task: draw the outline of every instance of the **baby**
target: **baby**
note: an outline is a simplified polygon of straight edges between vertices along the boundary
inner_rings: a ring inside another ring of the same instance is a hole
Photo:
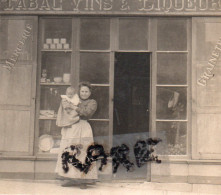
[[[74,124],[78,122],[80,118],[79,117],[77,112],[76,111],[77,107],[80,102],[80,101],[79,97],[77,93],[75,93],[75,89],[72,87],[68,87],[66,90],[66,95],[61,95],[62,100],[59,108],[57,116],[56,125],[60,127],[67,127]]]

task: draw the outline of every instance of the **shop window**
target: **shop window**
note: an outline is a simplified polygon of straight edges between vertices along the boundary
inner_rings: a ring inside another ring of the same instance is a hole
[[[89,123],[91,124],[93,131],[95,137],[108,136],[109,134],[109,122],[107,121],[99,121],[91,120]]]
[[[96,112],[93,117],[95,119],[108,119],[109,117],[109,87],[97,86],[95,87],[94,85],[93,89],[93,93],[91,97],[92,98],[96,100],[98,104],[98,107]]]
[[[159,154],[166,155],[186,155],[188,147],[187,142],[188,128],[188,82],[188,56],[189,58],[188,42],[190,39],[188,33],[188,19],[173,19],[169,18],[167,19],[157,19],[157,53],[156,57],[157,65],[157,76],[156,99],[156,127],[157,135],[162,138],[163,141],[162,148],[158,150]]]
[[[157,35],[157,49],[161,51],[183,51],[187,50],[187,25],[186,20],[182,19],[158,19],[157,24],[157,30],[158,28]]]
[[[57,18],[51,18],[53,19],[48,19],[44,20],[44,24],[43,25],[44,29],[43,34],[44,39],[44,43],[49,44],[49,48],[50,47],[50,43],[47,43],[47,41],[52,41],[52,45],[53,43],[55,44],[63,39],[61,44],[65,44],[69,44],[69,48],[71,48],[72,36],[72,20],[67,18],[65,19],[64,17],[62,20]],[[55,47],[57,46],[56,44]],[[61,45],[63,46],[65,45]],[[55,49],[57,49],[56,47]],[[56,40],[57,39],[59,40]]]
[[[186,67],[187,61],[187,54],[173,53],[168,54],[162,53],[158,53],[157,56],[158,65],[157,70],[157,83],[160,84],[187,84],[187,65]]]
[[[47,75],[47,79],[50,79],[51,82],[54,82],[54,77],[63,77],[63,74],[66,73],[70,73],[71,67],[71,53],[51,52],[50,51],[42,53],[42,71],[45,70],[46,70]]]
[[[101,144],[105,149],[105,151],[110,151],[109,138],[109,121],[102,121],[90,120],[89,122],[93,130],[94,141],[97,143]]]
[[[165,140],[162,143],[157,146],[157,153],[163,155],[184,155],[186,154],[187,142],[186,143],[187,137],[187,122],[173,121],[171,122],[157,122],[156,125],[157,132],[161,132],[157,135],[163,140]]]
[[[147,50],[148,48],[148,21],[145,17],[145,19],[119,19],[119,49],[122,50]]]
[[[86,80],[92,83],[97,84],[105,84],[109,83],[109,71],[110,57],[109,53],[96,53],[92,52],[94,53],[81,53],[80,58],[81,58],[80,67],[80,80],[84,81]]]
[[[72,42],[72,19],[68,18],[44,18],[40,20],[41,30],[40,38],[42,41],[40,47],[39,55],[40,63],[39,70],[39,74],[38,99],[41,101],[37,101],[37,108],[39,109],[37,112],[39,121],[38,125],[39,133],[38,131],[39,139],[37,152],[43,154],[52,152],[54,148],[58,148],[60,143],[61,135],[61,129],[56,124],[56,119],[61,100],[61,95],[65,95],[67,87],[71,86],[74,78],[73,74],[74,74],[72,61],[73,57]],[[47,147],[42,147],[42,139],[46,137],[51,140],[51,144]]]
[[[92,84],[93,88],[91,99],[92,98],[96,100],[98,106],[96,111],[92,118],[93,119],[88,120],[92,127],[95,141],[96,142],[103,145],[108,152],[110,148],[110,115],[109,117],[110,102],[109,97],[110,99],[110,67],[111,59],[109,50],[111,46],[110,41],[110,19],[106,18],[80,18],[80,54],[79,81],[88,81]]]
[[[80,30],[81,35],[80,42],[80,49],[83,50],[106,50],[110,48],[110,20],[108,19],[81,19]]]
[[[187,103],[187,99],[186,97],[187,91],[185,87],[157,87],[157,103],[156,118],[159,119],[175,119],[177,120],[182,119],[186,119],[187,115],[186,117],[187,112],[186,109]]]

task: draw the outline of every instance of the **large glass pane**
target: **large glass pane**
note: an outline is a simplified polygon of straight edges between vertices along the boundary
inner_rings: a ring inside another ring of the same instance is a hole
[[[58,151],[60,145],[61,133],[61,128],[56,125],[56,120],[40,120],[39,125],[39,134],[40,138],[39,142],[41,139],[42,138],[47,136],[51,138],[53,142],[51,149],[50,149],[47,151],[41,150],[41,147],[39,147],[39,151],[41,154],[41,152],[45,153],[45,152],[49,153],[53,153]],[[56,149],[56,150],[53,149],[57,148]],[[49,136],[50,135],[52,136]]]
[[[83,81],[85,80],[95,84],[108,84],[109,82],[109,71],[110,57],[108,53],[81,53],[80,60],[80,80]]]
[[[61,49],[69,49],[71,48],[72,26],[72,20],[63,18],[62,19],[56,18],[52,19],[48,19],[44,20],[44,29],[45,27],[44,36],[44,41],[43,43],[48,45],[49,49],[60,49],[56,47],[60,44]],[[53,47],[51,46],[54,45]]]
[[[120,19],[119,22],[119,49],[126,50],[147,50],[148,48],[148,24],[147,19],[136,19],[132,18],[134,19]]]
[[[41,86],[41,92],[40,103],[41,101],[40,108],[40,117],[51,117],[56,116],[56,114],[58,110],[60,103],[61,99],[61,95],[65,95],[66,90],[67,86]],[[55,115],[51,114],[49,113],[51,112],[46,112],[46,110],[50,110],[52,112],[50,113],[55,113]],[[45,112],[43,111],[41,110],[45,110]]]
[[[50,82],[54,82],[54,77],[61,77],[63,80],[64,73],[70,73],[71,69],[71,53],[57,52],[44,52],[42,55],[42,73],[44,69],[45,72],[46,70],[47,78],[48,79],[50,79]],[[60,81],[63,82],[63,81],[64,80]]]
[[[107,121],[96,121],[90,120],[89,122],[91,126],[93,131],[94,141],[99,144],[100,144],[104,147],[106,152],[109,152],[110,147],[109,144],[109,122]]]
[[[91,50],[100,50],[109,49],[110,47],[110,20],[108,19],[81,19],[81,24],[80,28],[81,30],[80,37],[81,35],[80,42],[80,49]]]
[[[158,122],[156,123],[157,137],[161,138],[163,140],[162,141],[156,148],[157,153],[163,155],[184,155],[186,154],[187,146],[187,123],[185,122],[180,122],[175,121],[171,122]]]
[[[187,50],[187,20],[183,19],[159,19],[157,23],[157,48],[158,50],[169,51],[180,51]]]
[[[175,53],[171,54],[164,54],[160,53],[162,54],[157,54],[157,83],[160,84],[186,84],[187,82],[187,54],[180,54]]]
[[[187,117],[187,91],[186,87],[179,87],[181,88],[175,87],[157,87],[157,96],[156,115],[157,119],[186,119]]]
[[[91,98],[95,99],[97,101],[98,105],[98,106],[97,110],[93,116],[94,119],[108,119],[109,117],[109,87],[94,87]]]
[[[0,60],[5,60],[20,62],[29,61],[33,60],[33,49],[32,44],[34,28],[33,21],[31,20],[8,19],[7,19],[1,19],[0,22]]]

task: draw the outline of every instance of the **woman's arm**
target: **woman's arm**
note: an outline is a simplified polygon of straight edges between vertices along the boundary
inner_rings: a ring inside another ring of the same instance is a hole
[[[91,118],[93,114],[94,114],[97,109],[97,103],[96,101],[92,99],[93,100],[89,100],[85,105],[84,103],[80,104],[78,108],[75,110],[78,112],[79,116],[80,116],[84,117],[88,119]]]

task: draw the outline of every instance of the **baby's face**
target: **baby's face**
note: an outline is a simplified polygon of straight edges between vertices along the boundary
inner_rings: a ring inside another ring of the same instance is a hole
[[[67,90],[66,94],[68,98],[72,98],[74,95],[74,91]]]

